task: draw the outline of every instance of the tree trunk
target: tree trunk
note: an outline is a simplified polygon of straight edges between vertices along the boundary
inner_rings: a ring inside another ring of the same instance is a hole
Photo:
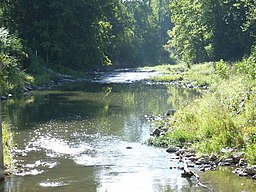
[[[3,149],[2,134],[2,123],[1,108],[1,98],[0,100],[0,180],[3,180],[4,178],[4,158]]]

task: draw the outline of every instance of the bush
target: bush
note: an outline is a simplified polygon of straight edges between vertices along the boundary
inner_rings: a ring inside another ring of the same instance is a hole
[[[10,123],[5,121],[3,121],[2,124],[2,140],[3,144],[4,160],[4,165],[8,167],[9,166],[11,165],[12,160],[11,153],[10,151],[13,146],[12,140],[11,138]]]
[[[254,79],[256,78],[256,46],[254,46],[252,50],[252,53],[250,57],[248,58],[243,59],[243,61],[241,62],[239,62],[235,65],[238,72],[245,74],[249,77],[249,78]]]
[[[216,63],[215,68],[217,73],[220,77],[224,79],[228,79],[229,77],[230,72],[230,68],[227,63],[222,60],[220,60],[220,61]]]
[[[23,87],[25,83],[33,80],[33,78],[25,73],[25,72],[21,70],[21,65],[24,60],[25,57],[27,57],[26,53],[25,53],[22,45],[20,39],[15,36],[16,35],[11,34],[6,30],[2,28],[0,28],[0,94],[5,94],[11,92],[15,92],[23,90]]]

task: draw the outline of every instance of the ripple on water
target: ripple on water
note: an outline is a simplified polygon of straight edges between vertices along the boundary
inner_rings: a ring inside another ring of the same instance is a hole
[[[43,182],[39,184],[40,186],[45,187],[59,187],[68,185],[68,183],[65,183],[61,181],[59,182]]]

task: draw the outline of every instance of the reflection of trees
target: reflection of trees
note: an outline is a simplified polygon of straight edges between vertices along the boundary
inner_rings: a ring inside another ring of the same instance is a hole
[[[164,114],[170,107],[169,105],[175,106],[183,101],[192,97],[196,93],[191,93],[191,90],[178,89],[170,86],[167,93],[166,86],[156,85],[134,84],[99,84],[79,83],[72,86],[65,86],[58,88],[59,90],[42,91],[36,92],[31,96],[13,101],[10,100],[6,106],[5,110],[9,115],[11,120],[15,126],[21,129],[28,129],[32,128],[37,124],[42,124],[54,120],[59,122],[74,121],[78,122],[85,119],[89,122],[93,121],[94,127],[89,129],[95,129],[94,132],[100,132],[106,134],[112,134],[121,136],[131,134],[129,137],[134,138],[143,131],[142,125],[144,120],[144,115],[148,114],[153,115]],[[169,104],[167,102],[168,95],[171,94],[171,96],[168,100]]]
[[[170,95],[167,102],[171,105],[173,109],[178,109],[182,107],[187,105],[188,103],[197,98],[201,95],[200,91],[198,90],[185,89],[174,87],[176,86],[168,86],[168,92]]]

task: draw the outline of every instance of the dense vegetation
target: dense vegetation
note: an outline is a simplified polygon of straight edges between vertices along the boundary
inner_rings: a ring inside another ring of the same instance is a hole
[[[99,69],[111,65],[115,67],[131,67],[148,64],[156,64],[169,57],[165,54],[162,45],[167,42],[167,30],[171,28],[170,13],[169,6],[170,0],[155,0],[133,1],[110,0],[100,1],[96,0],[92,1],[78,0],[73,1],[61,0],[30,1],[26,0],[2,0],[0,3],[0,21],[1,33],[9,34],[8,38],[12,40],[12,45],[6,45],[12,47],[12,53],[6,52],[6,48],[2,49],[2,55],[10,55],[15,62],[11,62],[10,67],[18,68],[34,75],[36,79],[36,83],[44,83],[44,80],[55,79],[48,74],[42,75],[45,71],[44,68],[50,68],[56,71],[66,73],[72,71],[85,71]],[[19,79],[15,82],[24,82]],[[9,78],[9,74],[3,78]],[[6,46],[3,42],[1,46]],[[3,88],[9,91],[9,88]]]
[[[150,138],[149,143],[162,146],[177,145],[181,146],[185,143],[190,142],[197,151],[202,154],[208,154],[213,153],[218,156],[221,155],[221,149],[227,147],[233,148],[236,152],[242,150],[246,155],[247,161],[251,164],[256,164],[256,158],[255,149],[256,145],[256,132],[255,128],[256,124],[256,83],[255,78],[249,73],[240,70],[245,62],[238,62],[233,65],[221,61],[215,63],[213,62],[196,65],[191,65],[190,69],[183,65],[165,66],[161,66],[161,71],[166,73],[164,75],[153,79],[157,81],[181,81],[182,86],[188,84],[192,87],[203,86],[208,85],[207,92],[203,91],[201,97],[191,98],[185,98],[182,102],[176,103],[181,99],[176,97],[174,92],[170,89],[170,95],[169,102],[177,112],[172,116],[160,122],[161,126],[170,129],[169,133],[163,136],[155,138]],[[160,70],[159,67],[150,69]]]
[[[180,59],[188,63],[196,63],[208,61],[218,61],[221,59],[232,61],[241,59],[245,56],[250,54],[252,46],[255,45],[255,10],[256,2],[252,0],[183,0],[173,0],[171,3],[171,19],[175,26],[168,32],[171,39],[166,46],[171,51],[176,55],[178,54]]]

